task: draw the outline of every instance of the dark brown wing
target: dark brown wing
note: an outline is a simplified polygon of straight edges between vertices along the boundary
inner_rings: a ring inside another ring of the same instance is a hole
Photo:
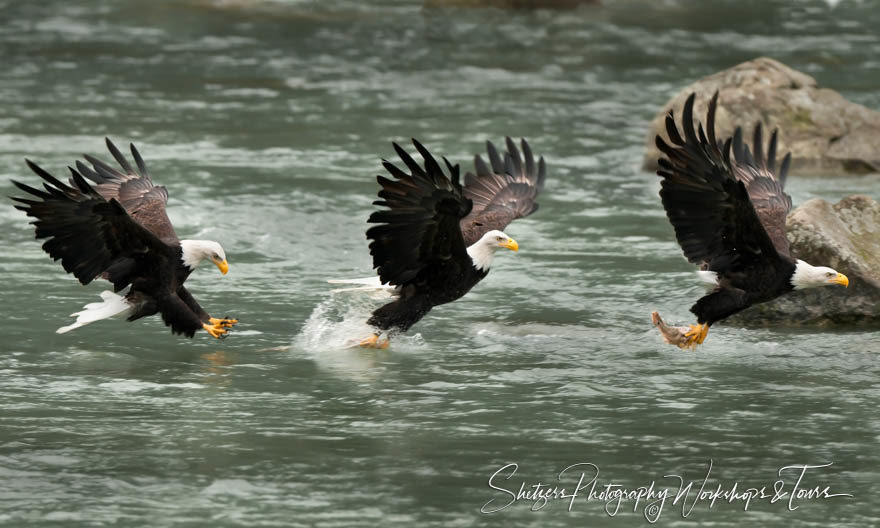
[[[98,193],[75,170],[71,179],[72,186],[68,186],[28,160],[27,165],[45,181],[43,191],[13,180],[18,188],[30,194],[28,198],[12,198],[21,204],[14,206],[35,218],[36,238],[47,239],[42,248],[55,260],[60,260],[65,271],[71,273],[83,284],[88,284],[113,265],[122,263],[135,256],[153,268],[173,258],[172,249],[131,218],[115,198],[108,201]]]
[[[658,135],[656,139],[657,146],[666,157],[659,160],[658,175],[662,177],[660,197],[685,257],[691,262],[700,265],[706,264],[709,270],[724,273],[746,269],[762,261],[768,262],[777,252],[752,203],[744,183],[735,177],[730,156],[730,139],[722,148],[716,142],[714,128],[714,116],[717,100],[717,92],[710,102],[707,118],[707,136],[699,125],[699,138],[693,127],[693,113],[694,93],[689,97],[684,106],[682,120],[684,138],[680,135],[671,112],[665,120],[670,146]]]
[[[107,200],[115,199],[121,204],[132,218],[168,245],[176,245],[179,239],[167,215],[166,208],[168,197],[167,189],[163,186],[155,186],[152,181],[142,158],[133,144],[129,145],[138,170],[136,170],[109,139],[105,138],[108,149],[123,171],[120,171],[99,159],[88,155],[83,156],[92,165],[91,167],[80,161],[76,162],[77,171],[96,184],[92,188]]]
[[[734,161],[732,166],[735,178],[744,183],[757,214],[778,252],[787,256],[791,256],[789,244],[786,234],[786,218],[792,207],[791,197],[784,190],[784,185],[791,159],[791,153],[785,155],[777,173],[776,166],[777,131],[773,131],[769,142],[766,156],[764,156],[761,124],[757,122],[753,136],[753,153],[743,141],[741,127],[736,127],[731,145]]]
[[[502,230],[513,220],[530,215],[539,208],[535,200],[543,186],[546,174],[546,166],[542,156],[536,165],[530,146],[523,138],[521,142],[523,155],[508,136],[506,142],[507,151],[502,158],[492,143],[487,141],[488,166],[478,154],[474,159],[476,174],[468,172],[465,176],[464,196],[472,200],[474,204],[470,214],[461,221],[461,228],[466,245],[470,246],[481,238],[486,232],[493,230]]]
[[[417,140],[412,141],[424,160],[424,169],[403,149],[395,143],[394,148],[409,170],[410,175],[385,160],[382,164],[395,180],[377,176],[381,187],[376,205],[388,208],[373,213],[367,222],[379,224],[367,230],[367,238],[372,240],[369,247],[382,282],[400,286],[408,284],[420,277],[424,270],[432,270],[435,275],[447,273],[450,266],[461,268],[472,265],[458,224],[471,210],[471,201],[463,196],[458,169],[444,159],[451,176],[447,176],[432,155]]]

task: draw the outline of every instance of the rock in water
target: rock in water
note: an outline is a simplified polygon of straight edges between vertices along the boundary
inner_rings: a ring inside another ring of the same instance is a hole
[[[756,305],[726,320],[727,324],[742,325],[799,324],[880,324],[880,204],[865,195],[851,195],[834,204],[818,198],[811,199],[790,213],[787,219],[787,231],[793,253],[796,257],[816,265],[829,266],[847,275],[850,280],[849,288],[818,288],[792,292],[767,303]]]
[[[735,127],[740,124],[749,135],[757,121],[761,121],[767,131],[780,128],[779,153],[792,152],[793,173],[815,172],[830,173],[880,171],[880,113],[849,101],[833,90],[818,87],[816,80],[771,58],[757,58],[699,80],[680,91],[652,121],[643,164],[645,170],[655,170],[660,153],[655,144],[655,135],[660,134],[665,138],[664,118],[670,109],[680,112],[686,98],[692,92],[698,93],[694,111],[695,119],[705,115],[707,103],[716,90],[720,91],[716,122],[716,132],[719,139],[731,136]]]

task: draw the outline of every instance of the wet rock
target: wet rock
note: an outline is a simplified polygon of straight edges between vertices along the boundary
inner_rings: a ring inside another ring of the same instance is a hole
[[[761,121],[767,130],[778,127],[780,131],[779,153],[792,152],[792,173],[816,172],[831,175],[844,172],[859,173],[880,171],[880,112],[848,101],[835,91],[819,87],[813,78],[770,58],[757,58],[696,81],[677,94],[652,121],[643,164],[644,170],[655,170],[660,152],[655,147],[655,135],[660,134],[665,138],[664,118],[670,109],[680,112],[689,93],[696,92],[695,117],[704,121],[708,102],[714,92],[719,90],[719,101],[716,119],[716,133],[719,138],[730,136],[738,124],[750,135],[756,121]]]
[[[850,283],[848,288],[831,286],[792,292],[770,302],[754,306],[726,320],[728,324],[752,326],[783,324],[795,325],[864,324],[880,325],[880,204],[865,195],[851,195],[834,204],[817,198],[808,201],[790,213],[787,219],[787,229],[792,251],[795,256],[814,265],[829,266],[848,276]]]

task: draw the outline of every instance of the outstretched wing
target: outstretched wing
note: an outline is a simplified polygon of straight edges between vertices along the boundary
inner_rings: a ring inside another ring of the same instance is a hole
[[[460,183],[458,166],[453,166],[443,158],[452,178],[447,176],[432,155],[415,138],[412,142],[424,160],[424,169],[395,142],[394,149],[409,170],[408,174],[391,163],[383,160],[383,166],[395,179],[378,176],[378,181],[382,188],[378,194],[381,199],[373,203],[388,209],[375,212],[369,217],[368,222],[377,224],[366,231],[367,238],[372,240],[369,247],[373,258],[373,266],[377,269],[382,282],[400,286],[413,282],[425,268],[450,263],[470,262],[459,223],[472,209],[472,201],[464,196]]]
[[[71,273],[85,286],[112,266],[121,267],[128,266],[134,257],[152,262],[171,258],[171,248],[131,218],[117,199],[108,200],[95,191],[81,175],[72,170],[71,186],[66,185],[29,160],[25,160],[29,167],[45,181],[43,191],[13,180],[18,188],[30,194],[28,198],[11,198],[20,203],[14,207],[35,218],[36,238],[47,239],[42,248],[55,260],[60,260],[65,271]],[[114,283],[118,290],[126,286]]]
[[[705,134],[701,123],[699,127],[699,138],[693,124],[693,107],[695,93],[689,97],[684,106],[682,119],[683,139],[680,135],[671,111],[665,120],[670,146],[658,135],[656,139],[657,147],[667,156],[659,160],[658,176],[662,177],[660,197],[685,256],[690,262],[700,265],[705,263],[711,271],[722,272],[735,271],[761,258],[777,253],[751,202],[745,183],[736,178],[730,156],[730,140],[721,148],[715,138],[714,117],[717,100],[717,92],[710,102]]]
[[[464,196],[472,200],[474,205],[469,215],[461,221],[461,228],[467,247],[476,242],[489,230],[502,230],[513,220],[530,215],[538,209],[535,199],[543,187],[546,174],[546,166],[542,156],[536,165],[529,143],[521,139],[522,156],[511,138],[506,137],[507,150],[502,158],[492,143],[487,141],[488,166],[478,154],[474,160],[476,174],[468,172],[465,176]]]
[[[776,166],[777,130],[773,131],[769,142],[766,157],[763,152],[762,125],[757,122],[753,136],[753,153],[743,141],[741,127],[736,127],[731,145],[734,161],[732,168],[736,179],[745,183],[750,198],[758,216],[778,252],[784,255],[790,256],[789,242],[786,235],[786,218],[792,206],[791,197],[783,190],[792,154],[788,153],[784,157],[777,173]]]
[[[92,187],[108,201],[114,199],[122,205],[131,217],[165,243],[172,246],[180,241],[167,215],[166,208],[168,197],[167,189],[163,186],[154,186],[141,155],[132,143],[130,147],[137,169],[132,166],[125,157],[109,139],[105,138],[108,149],[123,171],[120,171],[99,159],[89,155],[84,155],[91,167],[80,161],[76,161],[76,168],[84,176],[96,184]]]

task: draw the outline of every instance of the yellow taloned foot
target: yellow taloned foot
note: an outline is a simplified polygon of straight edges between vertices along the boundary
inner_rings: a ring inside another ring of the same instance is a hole
[[[388,348],[390,343],[390,339],[386,339],[382,341],[379,340],[379,334],[374,334],[359,342],[358,346],[365,348],[384,349]]]
[[[704,324],[697,342],[698,344],[702,344],[706,338],[708,334],[709,329],[709,325],[708,324]]]
[[[679,348],[686,349],[695,349],[697,345],[702,344],[707,336],[709,329],[709,325],[705,324],[698,324],[696,325],[691,325],[688,330],[684,335],[684,340],[678,344]]]
[[[203,329],[209,333],[213,337],[218,339],[226,337],[228,330],[222,326],[217,325],[211,326],[213,325],[203,324]]]
[[[239,322],[237,319],[230,318],[226,318],[218,319],[213,317],[209,319],[209,323],[213,326],[218,326],[228,328],[230,328]]]

